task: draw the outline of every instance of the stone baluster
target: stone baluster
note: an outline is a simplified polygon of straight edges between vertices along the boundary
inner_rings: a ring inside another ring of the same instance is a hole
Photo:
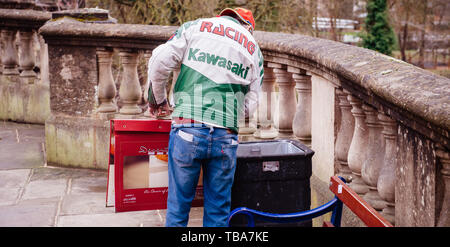
[[[443,197],[443,201],[440,213],[437,224],[437,226],[441,226],[450,227],[450,153],[444,149],[441,145],[437,145],[436,151],[436,155],[440,164],[441,164],[440,174],[442,177],[444,184],[443,193],[442,191]]]
[[[385,152],[383,165],[380,171],[377,186],[378,191],[381,198],[386,201],[386,206],[381,213],[387,220],[393,224],[395,224],[395,174],[397,162],[397,127],[397,123],[384,114],[380,113],[378,117],[383,127],[382,133],[385,141]]]
[[[351,171],[348,165],[348,151],[353,137],[354,127],[354,119],[351,112],[351,106],[347,99],[347,93],[340,89],[336,89],[336,95],[339,101],[339,106],[341,114],[340,126],[338,131],[337,136],[335,147],[335,153],[339,166],[339,175],[343,177],[348,181],[352,180],[351,179]]]
[[[145,80],[143,94],[143,98],[144,102],[147,106],[147,108],[145,110],[143,115],[146,117],[150,117],[150,114],[148,106],[148,94],[149,86],[151,86],[147,84],[148,78],[148,74],[146,79],[145,77]],[[145,60],[146,70],[148,70],[148,62],[152,55],[152,51],[150,50],[146,50],[143,55],[143,56]]]
[[[147,67],[148,61],[148,55],[147,55],[145,50],[141,50],[139,51],[138,60],[138,68],[137,66],[139,83],[141,90],[141,94],[138,105],[142,110],[142,111],[145,115],[145,113],[148,109],[148,103],[146,99],[144,98],[146,95],[144,91],[146,89],[146,85],[148,77],[145,75],[147,75],[148,65]],[[143,66],[142,62],[144,62],[145,66]]]
[[[145,103],[148,103],[148,91],[149,85],[147,85],[148,77],[149,76],[145,73],[147,76],[145,79],[143,84],[144,84],[143,98]],[[149,59],[150,59],[152,55],[152,51],[150,50],[146,50],[148,51],[144,51],[143,55],[144,61],[145,59],[145,64],[146,72],[149,70],[148,69],[148,65]]]
[[[278,102],[278,130],[282,136],[290,137],[293,132],[292,127],[294,117],[296,110],[296,97],[294,88],[295,84],[292,77],[292,74],[287,71],[287,66],[280,64],[272,64],[274,75],[275,73],[275,81],[279,87]],[[271,66],[270,62],[268,66]]]
[[[41,66],[41,45],[39,39],[39,35],[36,31],[35,33],[32,37],[32,52],[35,59],[35,67],[39,68],[39,72],[36,73],[36,77],[39,82],[41,79],[41,74],[40,70]]]
[[[255,132],[257,127],[257,123],[255,120],[254,115],[247,118],[243,119],[238,123],[239,125],[239,134],[242,135],[253,135]]]
[[[259,127],[253,134],[255,137],[263,139],[272,139],[278,136],[278,131],[274,128],[273,123],[273,107],[272,107],[275,99],[274,94],[275,96],[274,90],[275,76],[273,72],[273,69],[269,67],[264,67],[264,75],[263,82],[261,86],[261,92],[259,96],[257,117]]]
[[[112,61],[113,51],[103,48],[98,48],[96,52],[97,56],[97,60],[99,73],[98,94],[99,106],[97,111],[101,113],[113,113],[117,111],[117,107],[114,101],[116,94],[116,88],[112,73],[111,64],[112,66]]]
[[[366,117],[366,122],[369,132],[366,157],[362,166],[361,174],[364,181],[369,187],[369,191],[364,195],[363,199],[367,201],[372,207],[379,211],[386,207],[386,202],[381,199],[377,190],[377,185],[379,174],[384,162],[384,140],[382,134],[383,127],[379,123],[377,116],[377,110],[367,105],[363,105],[363,109],[365,113]]]
[[[362,166],[366,156],[368,133],[368,128],[365,122],[365,114],[362,108],[362,102],[355,97],[349,94],[347,98],[352,108],[351,112],[354,118],[354,128],[353,137],[348,151],[348,155],[347,159],[348,165],[352,173],[352,180],[349,186],[358,194],[361,196],[368,192],[369,188],[364,182],[361,177],[361,172]]]
[[[18,57],[17,50],[15,46],[15,42],[17,30],[7,30],[5,29],[1,31],[1,39],[3,43],[3,49],[4,53],[2,54],[3,74],[4,75],[19,75],[19,72],[17,67],[18,63]]]
[[[5,53],[4,47],[5,47],[3,43],[4,41],[3,42],[2,30],[0,26],[0,75],[4,74],[3,73],[3,64],[2,59],[3,61],[3,55],[4,57]]]
[[[20,45],[19,43],[20,51],[19,64],[22,71],[20,74],[21,80],[25,83],[29,84],[33,84],[37,74],[33,71],[35,64],[35,52],[33,48],[34,40],[33,36],[34,32],[31,30],[21,30],[19,33],[19,37]]]
[[[253,135],[257,129],[257,120],[255,117],[255,112],[247,118],[245,118],[244,113],[244,109],[242,112],[242,117],[241,115],[238,119],[239,133],[239,135],[243,137],[239,140],[245,140],[249,137],[253,136]]]
[[[39,66],[40,70],[40,77],[41,83],[45,85],[49,85],[49,65],[48,48],[48,44],[45,43],[45,41],[42,36],[39,35],[38,38],[40,46],[39,52],[40,62]]]
[[[3,73],[3,68],[2,59],[1,57],[3,57],[5,53],[4,48],[3,41],[1,33],[2,29],[0,28],[0,75],[4,74]]]
[[[119,55],[123,69],[123,74],[119,92],[120,99],[123,105],[119,112],[124,115],[136,115],[142,113],[142,109],[138,106],[141,96],[141,89],[140,84],[138,78],[137,66],[138,62],[138,52],[130,50],[120,50]]]
[[[288,67],[288,72],[293,73],[293,78],[296,84],[295,89],[297,92],[297,100],[298,100],[292,127],[294,135],[304,144],[310,146],[311,144],[311,76],[306,74],[307,71],[293,67]]]

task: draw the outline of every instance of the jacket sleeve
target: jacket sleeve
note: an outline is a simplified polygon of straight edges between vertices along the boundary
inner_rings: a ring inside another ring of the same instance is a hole
[[[258,46],[257,58],[256,56],[254,64],[255,67],[253,79],[250,84],[249,86],[249,90],[245,96],[245,118],[248,118],[254,114],[257,108],[258,104],[258,99],[261,88],[264,72],[264,63],[262,54]]]
[[[187,22],[179,28],[167,42],[154,49],[148,63],[148,77],[145,91],[148,93],[147,98],[151,104],[151,97],[153,97],[157,104],[159,104],[166,100],[167,95],[166,90],[166,85],[170,72],[179,68],[186,50],[188,40],[186,31]]]

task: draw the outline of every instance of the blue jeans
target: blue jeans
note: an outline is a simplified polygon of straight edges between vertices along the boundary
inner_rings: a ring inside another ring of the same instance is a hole
[[[192,124],[190,128],[185,125],[173,125],[170,133],[168,157],[168,164],[169,182],[166,221],[166,226],[187,226],[192,201],[194,197],[200,173],[200,168],[203,168],[203,183],[204,205],[203,226],[208,227],[227,226],[227,218],[230,210],[231,200],[231,188],[233,183],[236,164],[236,153],[238,142],[237,134],[232,133],[228,133],[226,129],[212,127],[202,124]]]

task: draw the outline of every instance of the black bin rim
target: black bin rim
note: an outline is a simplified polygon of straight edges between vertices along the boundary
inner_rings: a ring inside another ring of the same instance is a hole
[[[252,160],[265,160],[263,161],[277,160],[290,159],[298,157],[305,157],[309,158],[313,156],[315,152],[308,147],[304,144],[296,140],[290,139],[277,139],[275,140],[267,140],[257,141],[243,142],[239,143],[239,145],[263,143],[278,142],[282,142],[289,143],[295,146],[303,151],[303,153],[301,154],[293,154],[271,155],[266,155],[262,154],[256,155],[255,154],[249,155],[237,155],[237,159]]]

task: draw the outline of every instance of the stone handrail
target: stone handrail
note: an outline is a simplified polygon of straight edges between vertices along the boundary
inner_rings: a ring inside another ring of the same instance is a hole
[[[156,26],[133,24],[89,24],[73,21],[68,21],[66,22],[50,22],[40,29],[40,33],[46,37],[46,41],[50,43],[57,42],[64,42],[64,44],[97,46],[98,47],[115,47],[135,49],[153,49],[158,45],[166,41],[177,28],[172,26]]]
[[[6,28],[27,29],[25,28],[37,29],[44,25],[47,20],[51,19],[51,12],[38,11],[29,9],[0,9],[0,24],[2,28]]]

